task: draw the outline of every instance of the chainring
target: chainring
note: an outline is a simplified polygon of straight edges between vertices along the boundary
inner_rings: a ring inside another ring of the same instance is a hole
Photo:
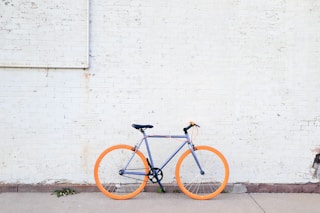
[[[161,169],[159,168],[154,167],[155,175],[151,169],[150,168],[149,176],[148,174],[149,180],[153,183],[158,183],[156,182],[161,181],[163,178],[163,173]],[[158,181],[157,180],[158,177]]]

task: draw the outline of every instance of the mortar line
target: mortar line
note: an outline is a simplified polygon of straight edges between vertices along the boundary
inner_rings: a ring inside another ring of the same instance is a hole
[[[267,213],[266,212],[264,209],[256,200],[251,194],[252,193],[248,193],[249,195],[257,206],[261,209],[263,213]]]

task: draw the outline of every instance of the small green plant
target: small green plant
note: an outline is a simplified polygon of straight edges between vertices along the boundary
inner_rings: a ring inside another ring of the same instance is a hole
[[[228,193],[230,192],[226,189],[225,189],[220,193]]]
[[[182,192],[178,189],[174,189],[173,192],[174,193],[180,193]]]
[[[162,189],[159,187],[157,190],[158,193],[163,193]]]
[[[53,193],[54,195],[55,193],[58,198],[62,196],[72,195],[78,193],[74,190],[69,188],[64,188],[61,190],[55,190]]]

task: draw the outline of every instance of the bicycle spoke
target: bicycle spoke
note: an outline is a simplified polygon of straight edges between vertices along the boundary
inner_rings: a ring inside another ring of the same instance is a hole
[[[127,165],[126,171],[130,171],[135,172],[142,174],[147,174],[149,170],[147,162],[145,158],[141,152],[137,151],[133,152],[134,148],[130,146],[124,145],[116,145],[106,150],[100,155],[96,163],[94,172],[95,176],[95,180],[98,187],[104,194],[114,199],[127,199],[132,197],[136,195],[141,192],[146,184],[148,179],[147,175],[143,176],[138,174],[129,174],[119,175],[120,168],[123,168],[123,164]]]
[[[199,168],[195,161],[193,156],[190,151],[185,152],[178,161],[176,169],[176,177],[178,185],[183,192],[190,197],[196,199],[210,199],[218,195],[226,186],[229,174],[228,165],[225,159],[220,152],[210,147],[204,146],[196,147],[196,155],[203,171],[204,171],[204,174],[200,174]]]

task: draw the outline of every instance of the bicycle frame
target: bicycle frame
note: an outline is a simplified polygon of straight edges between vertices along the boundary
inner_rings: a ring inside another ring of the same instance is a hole
[[[180,150],[187,144],[199,168],[200,172],[200,174],[204,174],[204,172],[199,162],[194,150],[194,146],[190,139],[189,135],[186,131],[184,135],[147,135],[144,130],[141,130],[143,137],[140,142],[136,145],[134,151],[140,150],[139,149],[143,142],[145,143],[148,155],[148,157],[149,161],[148,161],[152,174],[156,174],[153,160],[149,144],[148,138],[161,138],[166,139],[170,138],[179,139],[185,139],[185,141],[181,143],[181,144],[164,162],[159,168],[161,170],[165,167]],[[123,169],[121,169],[119,173],[122,175],[127,174],[138,175],[149,176],[149,172],[148,174],[142,172],[138,172],[126,171],[135,154],[134,152],[132,156],[130,159]],[[162,186],[156,175],[155,176],[155,177],[162,189]]]
[[[202,145],[194,145],[188,130],[193,127],[201,127],[193,122],[190,122],[188,126],[183,129],[184,134],[176,135],[166,135],[146,134],[146,130],[154,127],[150,125],[131,124],[133,128],[141,132],[143,136],[134,146],[126,144],[117,144],[108,148],[101,153],[96,161],[94,169],[94,176],[97,186],[102,193],[111,198],[119,200],[123,200],[131,198],[143,191],[148,181],[154,183],[158,183],[159,187],[157,189],[158,192],[166,192],[164,186],[161,182],[164,178],[164,174],[163,170],[176,155],[180,152],[179,156],[176,163],[174,177],[178,186],[181,191],[191,198],[195,199],[204,200],[210,199],[221,193],[226,186],[229,176],[229,166],[224,156],[216,149],[210,146]],[[160,162],[152,155],[153,149],[153,145],[149,144],[152,140],[156,141],[161,139],[172,139],[179,142],[168,152],[164,152],[167,156],[161,158]]]

